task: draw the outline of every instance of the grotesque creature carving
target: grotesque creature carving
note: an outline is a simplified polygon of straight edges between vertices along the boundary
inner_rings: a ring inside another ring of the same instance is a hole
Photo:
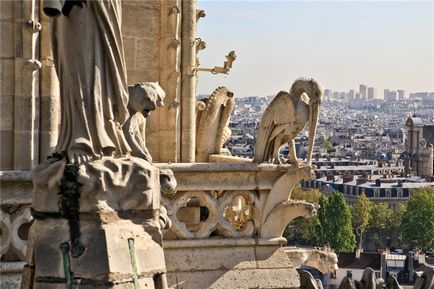
[[[228,127],[230,115],[234,107],[235,102],[233,97],[233,93],[224,87],[219,87],[207,98],[203,99],[198,102],[197,106],[196,129],[197,127],[196,144],[196,162],[208,162],[210,154],[225,154],[230,155],[229,151],[223,148],[223,144],[229,139],[231,132]]]
[[[387,279],[387,283],[386,287],[389,289],[403,289],[403,287],[399,285],[398,281],[397,280],[395,275],[390,273]]]
[[[359,281],[356,280],[355,283],[356,289],[376,289],[377,285],[377,280],[375,276],[375,273],[373,269],[369,267],[367,267],[363,272],[362,279]]]
[[[323,288],[322,283],[319,279],[315,279],[310,272],[309,272],[305,270],[298,270],[298,271],[300,278],[300,289],[321,289]]]
[[[163,101],[166,95],[162,88],[161,88],[157,82],[148,82],[144,83],[139,83],[128,87],[129,95],[128,109],[131,115],[123,127],[125,137],[132,150],[131,154],[136,157],[142,158],[152,163],[152,158],[146,146],[145,136],[146,122],[146,117],[158,106],[163,106]]]
[[[296,156],[294,139],[307,123],[309,123],[309,143],[307,161],[307,165],[311,164],[312,155],[320,104],[322,100],[323,90],[319,83],[312,79],[298,79],[293,84],[289,93],[283,91],[279,92],[264,112],[259,128],[255,148],[254,162],[260,163],[269,161],[275,163],[281,163],[279,156],[279,151],[281,146],[288,143],[290,157],[289,161],[293,163],[298,164],[297,156]]]

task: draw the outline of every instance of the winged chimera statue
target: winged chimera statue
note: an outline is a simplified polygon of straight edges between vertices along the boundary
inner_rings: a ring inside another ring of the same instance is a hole
[[[209,162],[209,155],[216,154],[230,155],[230,153],[227,149],[223,148],[224,143],[231,137],[231,131],[228,126],[231,113],[235,105],[235,101],[232,92],[225,87],[217,87],[208,98],[205,98],[197,102],[197,106],[196,125],[197,129],[196,138],[196,162]]]
[[[307,123],[309,123],[309,139],[308,148],[307,165],[311,165],[312,155],[317,123],[319,115],[319,106],[322,100],[323,90],[320,84],[312,79],[301,78],[295,81],[291,87],[290,92],[280,91],[266,109],[261,120],[259,128],[255,147],[254,162],[271,162],[280,164],[279,153],[280,147],[286,143],[289,145],[289,162],[298,165],[298,161],[295,150],[295,144],[294,139]]]

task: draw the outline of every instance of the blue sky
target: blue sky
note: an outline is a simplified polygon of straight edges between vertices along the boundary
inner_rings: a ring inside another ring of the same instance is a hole
[[[357,89],[360,82],[377,88],[377,96],[382,97],[384,88],[401,89],[408,91],[434,91],[434,1],[223,1],[198,0],[197,6],[206,11],[206,17],[199,20],[197,36],[206,42],[207,48],[199,53],[202,67],[222,66],[226,53],[234,49],[238,56],[229,75],[213,75],[209,73],[199,73],[198,94],[210,94],[215,87],[225,85],[239,97],[254,95],[273,95],[282,90],[288,90],[292,82],[299,77],[313,77],[322,83],[324,87],[336,90]]]

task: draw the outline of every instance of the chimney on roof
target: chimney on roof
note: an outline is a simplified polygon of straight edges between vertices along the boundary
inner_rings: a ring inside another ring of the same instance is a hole
[[[362,177],[357,178],[356,183],[358,185],[362,184],[367,182],[367,178],[360,176]]]
[[[343,176],[343,183],[345,183],[350,182],[354,180],[354,175],[350,174],[347,174]]]

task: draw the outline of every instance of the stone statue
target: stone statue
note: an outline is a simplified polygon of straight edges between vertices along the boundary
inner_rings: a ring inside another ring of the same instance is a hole
[[[426,267],[425,271],[416,278],[415,283],[413,289],[434,289],[434,269],[431,267]]]
[[[298,161],[296,156],[294,139],[307,123],[309,123],[309,143],[307,161],[307,165],[311,164],[313,148],[315,138],[317,121],[319,114],[319,106],[322,100],[323,90],[320,84],[312,79],[304,79],[302,78],[295,81],[291,87],[290,92],[280,91],[266,109],[260,123],[255,147],[254,162],[271,162],[280,164],[279,151],[281,146],[288,143],[289,147],[290,162],[298,165]]]
[[[167,289],[166,269],[162,242],[162,230],[169,228],[171,223],[165,208],[161,206],[161,194],[174,193],[176,182],[173,172],[167,169],[160,169],[153,164],[145,142],[145,118],[158,106],[162,106],[165,93],[157,83],[143,83],[132,86],[128,89],[121,33],[121,0],[82,1],[68,0],[48,0],[44,5],[52,15],[60,14],[53,21],[53,55],[60,84],[61,104],[61,121],[57,152],[33,169],[33,194],[32,211],[35,221],[32,227],[28,255],[29,265],[34,265],[34,273],[28,275],[31,288],[64,287],[71,288],[85,280],[90,288],[118,288],[119,281],[126,287],[143,287],[161,289]]]
[[[340,286],[339,284],[339,289],[353,289],[357,288],[355,286],[354,280],[349,276],[345,276],[342,280]]]
[[[369,267],[367,267],[363,272],[362,279],[359,281],[355,280],[356,289],[376,289],[377,285],[377,281],[375,275],[375,273],[373,269]]]
[[[229,151],[223,148],[224,143],[230,138],[231,132],[228,126],[230,116],[235,104],[233,93],[224,87],[218,87],[209,97],[198,101],[197,105],[196,128],[197,126],[196,139],[196,162],[208,162],[210,154],[221,154],[230,155]]]
[[[125,123],[129,116],[127,108],[128,99],[127,78],[122,39],[121,34],[121,0],[103,1],[56,1],[51,0],[47,3],[66,3],[62,9],[63,15],[53,18],[52,37],[53,57],[60,85],[61,107],[61,119],[58,143],[56,149],[58,153],[66,152],[69,158],[69,162],[79,164],[106,156],[124,156],[130,152],[130,148],[125,138],[121,127]],[[49,8],[45,4],[45,12]]]
[[[305,270],[298,270],[298,272],[300,276],[300,289],[319,289],[323,287],[321,281],[314,278],[311,273]],[[320,287],[319,284],[319,283],[321,283]]]
[[[128,87],[129,94],[130,100],[129,98],[128,109],[131,116],[126,122],[123,128],[126,139],[131,149],[131,155],[137,157],[142,158],[152,163],[152,158],[146,146],[145,136],[146,124],[146,117],[158,106],[162,106],[166,94],[157,82],[147,82],[145,83],[139,83]]]
[[[403,287],[399,285],[399,282],[397,280],[395,275],[391,274],[389,274],[387,280],[386,288],[387,287],[389,289],[403,289]]]

